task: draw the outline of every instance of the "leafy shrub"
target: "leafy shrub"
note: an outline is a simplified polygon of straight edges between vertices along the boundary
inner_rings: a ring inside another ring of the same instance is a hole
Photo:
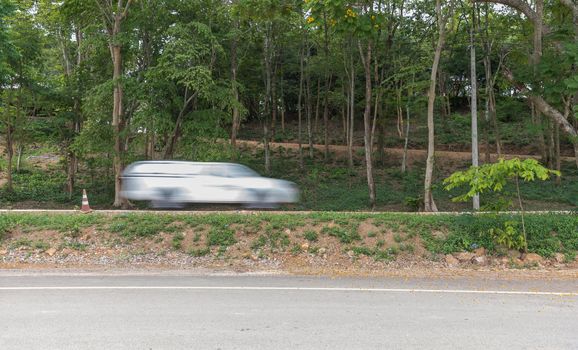
[[[490,228],[488,231],[489,234],[496,243],[503,246],[507,247],[509,249],[514,249],[518,250],[522,249],[526,246],[526,242],[524,236],[518,229],[518,223],[513,221],[506,221],[502,227]]]

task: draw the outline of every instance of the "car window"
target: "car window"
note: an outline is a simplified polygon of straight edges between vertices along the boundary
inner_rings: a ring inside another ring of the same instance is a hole
[[[228,176],[231,177],[259,177],[260,175],[251,169],[245,166],[241,165],[231,165],[227,167]]]
[[[141,174],[152,174],[175,175],[195,175],[199,173],[199,167],[193,164],[179,163],[145,163],[136,165],[131,171],[132,173]]]
[[[224,166],[216,165],[204,165],[200,173],[201,175],[212,176],[221,176],[219,177],[227,176],[226,173],[226,169]]]

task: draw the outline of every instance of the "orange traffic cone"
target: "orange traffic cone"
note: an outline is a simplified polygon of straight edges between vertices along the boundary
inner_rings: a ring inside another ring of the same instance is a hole
[[[84,188],[83,191],[82,203],[81,212],[84,213],[88,213],[92,212],[92,209],[90,208],[87,196],[86,191]]]

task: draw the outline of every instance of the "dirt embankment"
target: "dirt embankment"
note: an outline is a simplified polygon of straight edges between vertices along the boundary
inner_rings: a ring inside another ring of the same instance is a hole
[[[260,221],[226,223],[219,217],[218,222],[194,224],[179,219],[165,223],[163,227],[150,227],[156,224],[146,222],[141,226],[135,221],[129,222],[123,221],[99,222],[82,226],[66,224],[56,229],[42,229],[20,226],[9,229],[0,245],[0,269],[72,268],[91,269],[195,269],[243,272],[258,272],[262,271],[304,274],[343,275],[372,275],[421,276],[438,275],[459,276],[471,274],[532,277],[538,276],[578,278],[578,260],[570,261],[561,253],[547,259],[531,253],[522,257],[518,252],[509,252],[500,256],[480,248],[472,251],[449,254],[435,254],[428,250],[421,236],[413,231],[396,225],[390,226],[371,219],[365,219],[354,224],[333,220],[323,221],[311,220],[298,224],[280,225],[274,222]],[[448,232],[435,230],[434,236],[441,239]]]
[[[471,152],[449,151],[436,151],[435,154],[438,159],[449,161],[466,161],[471,160]],[[425,160],[427,156],[427,150],[421,149],[408,149],[408,161],[412,162]],[[287,149],[295,151],[299,149],[299,143],[271,142],[270,145],[273,149]],[[329,150],[339,156],[345,157],[348,151],[347,146],[341,145],[329,145]],[[512,153],[508,154],[502,154],[501,157],[505,159],[511,159],[516,158],[525,159],[530,158],[539,159],[540,155],[522,154],[517,154]],[[385,152],[390,156],[401,159],[403,155],[403,148],[384,148]],[[244,141],[238,141],[240,145],[250,148],[254,148],[263,147],[263,142],[243,140]],[[318,151],[325,151],[325,146],[321,144],[314,144],[313,148]],[[493,153],[489,156],[492,162],[496,162],[499,158],[499,154]],[[353,146],[354,152],[363,151],[364,146]],[[561,157],[561,160],[570,162],[576,159],[573,157]],[[305,143],[302,145],[304,149],[308,148],[308,144]],[[483,154],[479,157],[482,158]]]

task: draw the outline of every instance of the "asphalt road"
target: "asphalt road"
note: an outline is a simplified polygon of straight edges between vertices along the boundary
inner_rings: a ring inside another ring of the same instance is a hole
[[[578,349],[578,281],[506,281],[455,279],[444,280],[414,279],[337,279],[306,277],[217,275],[212,276],[147,274],[127,275],[22,274],[18,272],[0,272],[0,350],[17,349]]]

